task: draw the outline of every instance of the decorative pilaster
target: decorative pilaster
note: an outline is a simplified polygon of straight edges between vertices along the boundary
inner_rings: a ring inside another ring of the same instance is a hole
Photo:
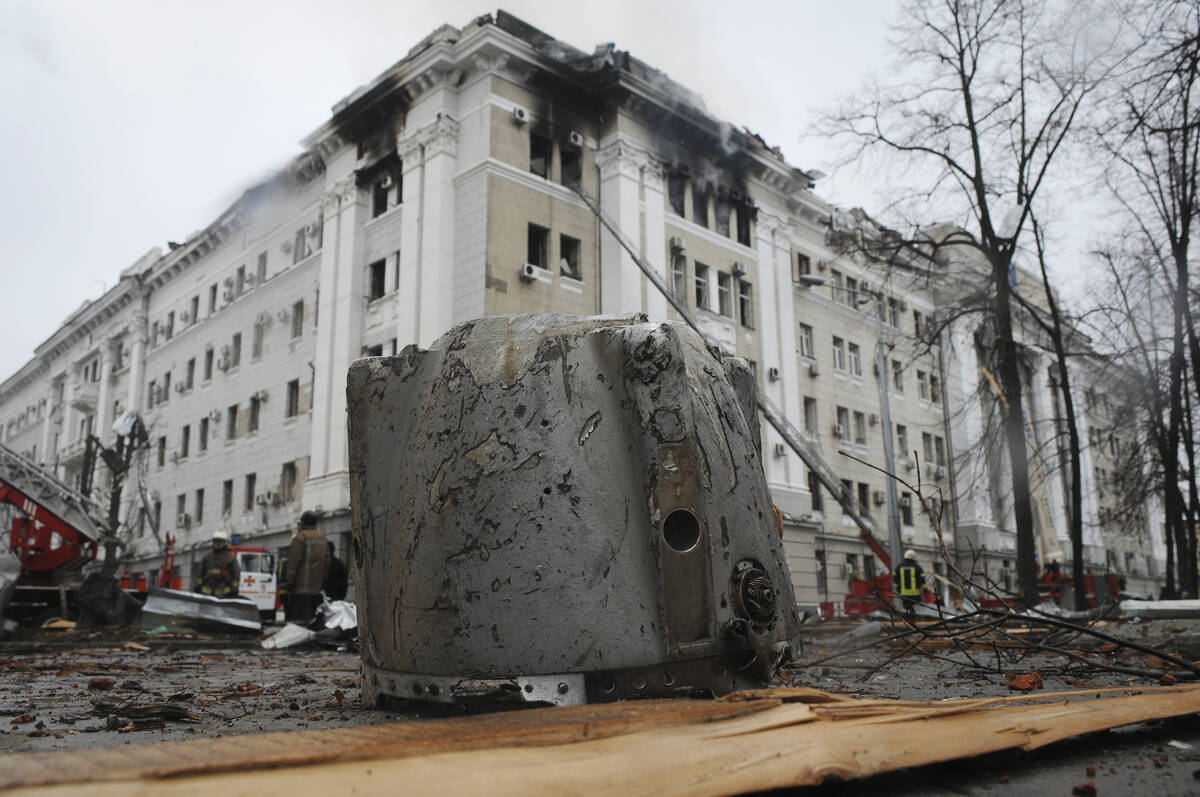
[[[640,214],[639,185],[644,168],[653,163],[644,149],[623,138],[615,138],[601,147],[594,158],[600,173],[600,202],[602,209],[627,239],[637,245],[640,239],[639,228]],[[643,302],[644,278],[636,264],[612,233],[605,229],[601,233],[601,312],[607,314],[631,313],[647,310]],[[658,257],[665,258],[665,247],[661,246]],[[665,301],[660,311],[665,318]],[[661,208],[661,180],[658,199]],[[661,216],[658,227],[662,229]]]

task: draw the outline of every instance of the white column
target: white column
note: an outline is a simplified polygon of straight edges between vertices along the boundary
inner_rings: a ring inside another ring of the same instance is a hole
[[[452,322],[454,301],[455,205],[454,177],[459,126],[456,121],[443,113],[434,122],[420,131],[424,152],[422,191],[421,245],[418,294],[421,306],[417,343],[422,347],[427,347],[448,330]]]
[[[964,322],[953,325],[948,335],[952,349],[946,374],[946,394],[943,399],[956,408],[951,417],[956,461],[952,463],[956,485],[960,525],[995,526],[990,491],[990,467],[982,444],[983,434],[983,420],[979,394],[983,377],[980,372],[971,331]],[[910,439],[910,447],[919,446],[919,440]]]
[[[1077,379],[1072,379],[1072,392],[1080,440],[1081,504],[1081,514],[1083,518],[1083,541],[1085,546],[1103,547],[1104,543],[1099,523],[1099,513],[1098,498],[1094,476],[1094,462],[1088,432],[1087,413],[1083,387]],[[1150,515],[1151,525],[1154,526],[1154,516]]]
[[[639,183],[642,165],[636,151],[628,142],[618,138],[600,148],[595,157],[600,173],[600,204],[607,217],[636,249],[639,239]],[[601,314],[617,314],[643,311],[641,273],[632,258],[608,229],[603,229],[601,233],[600,269],[601,275]]]
[[[306,508],[320,506],[331,509],[349,506],[349,493],[346,424],[346,377],[349,364],[360,355],[363,313],[365,308],[364,276],[362,264],[358,262],[361,248],[362,199],[353,174],[335,183],[323,200],[324,228],[319,283],[320,287],[312,416],[309,478],[304,489],[303,502]]]
[[[668,285],[666,244],[664,182],[665,172],[663,165],[648,159],[641,173],[645,213],[644,223],[645,235],[645,247],[641,255],[658,276],[664,285]],[[645,283],[645,310],[651,322],[667,321],[668,303],[664,295],[643,277],[639,281]]]
[[[758,285],[754,288],[759,298],[761,357],[759,368],[760,387],[765,397],[777,405],[795,428],[803,428],[800,407],[793,297],[790,264],[790,248],[783,216],[760,208],[756,225],[757,275]],[[763,456],[769,483],[803,488],[802,470],[797,455],[785,445],[785,457],[776,457],[773,452],[776,444],[783,441],[776,431],[769,428],[766,435]],[[780,379],[772,382],[767,376],[769,368],[779,368]]]
[[[107,445],[112,439],[111,425],[112,421],[109,405],[111,401],[111,374],[113,361],[110,343],[101,348],[100,359],[100,380],[97,393],[98,397],[94,420],[93,434]]]
[[[399,348],[417,342],[419,337],[418,331],[421,320],[422,300],[418,278],[421,260],[424,183],[424,149],[419,134],[407,131],[398,137],[397,148],[402,161],[403,176],[402,181],[401,240],[399,264],[398,291],[402,307],[396,333]]]
[[[126,403],[126,407],[141,414],[146,389],[143,384],[145,369],[145,351],[147,339],[147,298],[143,297],[141,306],[133,315],[129,331],[130,342],[129,368]]]
[[[1054,442],[1057,434],[1053,388],[1048,371],[1049,358],[1035,356],[1029,388],[1030,398],[1033,409],[1031,423],[1044,470],[1044,488],[1048,501],[1053,528],[1045,532],[1044,542],[1049,547],[1053,542],[1062,553],[1062,557],[1056,557],[1060,563],[1065,563],[1065,558],[1070,555],[1069,532],[1069,522],[1067,512],[1067,498],[1063,488],[1062,469],[1069,469],[1069,459],[1058,459],[1058,445]]]
[[[50,451],[50,445],[52,438],[52,428],[55,424],[55,418],[53,412],[57,395],[54,380],[52,379],[47,382],[46,399],[46,411],[43,418],[42,435],[38,450],[38,464],[47,465],[53,463],[53,458]],[[59,417],[61,418],[61,411]]]

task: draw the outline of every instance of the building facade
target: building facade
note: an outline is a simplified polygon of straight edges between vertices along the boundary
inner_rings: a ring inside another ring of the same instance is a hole
[[[128,409],[141,414],[151,440],[123,497],[124,566],[133,574],[158,567],[162,534],[176,535],[185,585],[215,529],[225,529],[245,544],[284,547],[301,509],[320,510],[324,529],[345,557],[349,527],[345,377],[354,358],[428,345],[453,325],[481,315],[548,311],[581,314],[644,313],[653,321],[676,315],[614,235],[604,229],[581,194],[593,199],[716,343],[754,363],[762,390],[842,478],[841,490],[886,528],[884,434],[895,439],[902,540],[929,563],[940,539],[958,556],[957,524],[996,525],[985,497],[956,509],[952,402],[964,400],[969,359],[948,377],[946,338],[930,334],[939,296],[919,271],[876,260],[847,244],[870,220],[838,211],[814,193],[816,176],[791,166],[760,138],[710,115],[698,95],[611,44],[583,53],[503,12],[432,32],[393,67],[340,102],[286,170],[248,192],[207,228],[126,268],[116,286],[72,315],[21,370],[0,384],[0,442],[76,480],[89,434],[111,443],[113,421]],[[878,565],[849,517],[773,430],[762,442],[767,478],[785,519],[785,541],[801,603],[840,599],[852,577],[872,576]],[[881,382],[891,407],[891,427],[881,419]]]

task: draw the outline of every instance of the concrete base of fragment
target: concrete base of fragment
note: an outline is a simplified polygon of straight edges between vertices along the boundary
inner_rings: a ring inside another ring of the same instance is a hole
[[[648,324],[643,317],[492,316],[455,327],[425,352],[409,346],[399,356],[358,360],[348,378],[353,553],[364,666],[364,701],[387,697],[445,701],[504,698],[559,704],[636,696],[726,692],[767,681],[797,635],[799,621],[778,525],[760,460],[753,375],[744,359],[716,357],[684,324]]]

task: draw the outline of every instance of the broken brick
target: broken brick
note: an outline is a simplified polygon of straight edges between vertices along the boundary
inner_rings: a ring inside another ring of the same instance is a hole
[[[1044,681],[1037,671],[1014,677],[1007,686],[1011,689],[1022,691],[1032,691],[1044,687]]]

